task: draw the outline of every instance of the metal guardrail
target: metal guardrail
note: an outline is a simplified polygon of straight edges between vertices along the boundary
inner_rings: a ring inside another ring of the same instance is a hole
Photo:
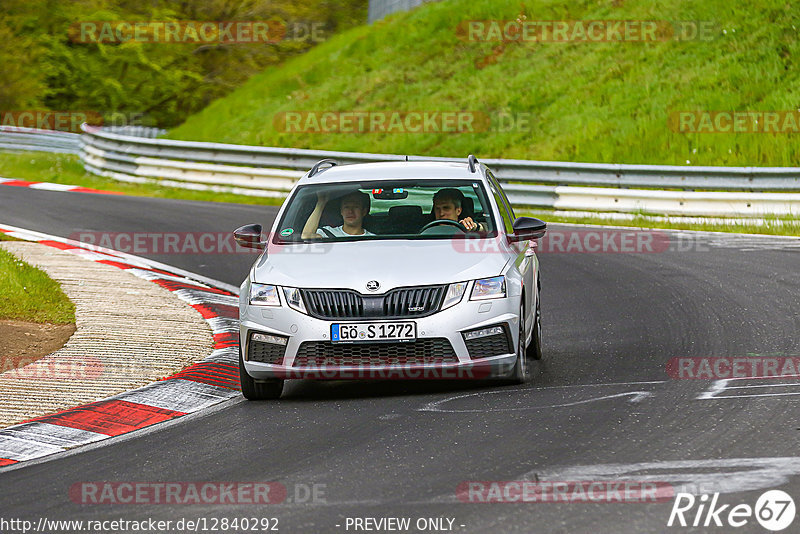
[[[122,135],[144,138],[154,138],[166,134],[167,130],[160,128],[150,127],[138,125],[120,125],[118,126],[104,126],[103,130],[110,133],[114,133]]]
[[[78,154],[80,147],[80,134],[49,130],[19,127],[0,126],[0,149],[14,151],[44,151],[54,153],[69,153]]]
[[[503,183],[511,201],[519,205],[560,210],[707,216],[752,217],[800,213],[800,168],[736,167],[698,167],[555,162],[497,159],[482,159]],[[238,145],[174,140],[150,137],[137,136],[84,125],[79,154],[88,172],[128,182],[157,181],[163,185],[195,189],[232,192],[247,195],[280,197],[290,190],[296,180],[321,159],[332,158],[343,164],[382,161],[465,161],[465,158],[441,158]],[[75,143],[74,137],[44,137],[34,132],[38,144],[51,140],[64,144]],[[6,135],[0,130],[0,149]]]
[[[552,209],[681,215],[755,217],[767,214],[787,214],[800,212],[800,169],[792,168],[660,166],[529,161],[523,160],[487,159],[482,161],[492,168],[515,204]],[[458,161],[462,159],[329,151],[136,138],[86,127],[81,156],[90,171],[119,179],[137,181],[158,178],[163,184],[267,196],[280,196],[290,189],[293,183],[320,159],[333,158],[343,164],[380,161],[416,161],[421,160]]]
[[[55,130],[10,126],[0,126],[0,149],[14,151],[42,151],[54,153],[67,153],[78,154],[81,147],[81,134]],[[103,129],[108,132],[137,137],[154,138],[167,132],[163,129],[140,126],[111,126]]]
[[[386,16],[395,12],[408,10],[418,6],[426,2],[435,0],[370,0],[368,6],[368,22],[372,23],[385,17]]]

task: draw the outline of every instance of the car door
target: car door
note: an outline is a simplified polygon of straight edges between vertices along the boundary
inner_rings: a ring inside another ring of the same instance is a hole
[[[529,332],[534,318],[532,312],[536,297],[535,272],[536,259],[531,241],[511,242],[511,248],[515,253],[515,265],[522,278],[525,289],[526,332]],[[491,172],[486,172],[492,194],[500,212],[506,235],[514,235],[513,224],[515,216],[509,201],[497,180]]]

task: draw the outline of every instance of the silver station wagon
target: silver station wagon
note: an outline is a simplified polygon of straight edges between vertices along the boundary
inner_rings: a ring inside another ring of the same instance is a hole
[[[270,233],[264,235],[259,224],[246,225],[233,232],[238,245],[263,250],[242,285],[240,295],[240,373],[243,396],[252,401],[280,397],[285,379],[490,379],[521,384],[529,379],[529,359],[541,359],[540,280],[534,240],[544,235],[547,225],[538,219],[515,216],[511,204],[491,171],[471,155],[466,162],[391,162],[342,165],[323,159],[298,181],[281,208]]]

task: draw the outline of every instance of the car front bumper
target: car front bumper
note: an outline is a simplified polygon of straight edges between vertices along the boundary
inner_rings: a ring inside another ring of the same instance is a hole
[[[331,325],[335,323],[373,322],[369,320],[325,320],[315,318],[283,305],[279,307],[251,305],[243,299],[240,304],[240,337],[245,369],[250,376],[258,380],[299,378],[308,379],[482,379],[508,376],[515,364],[518,333],[519,296],[480,301],[469,301],[467,293],[461,303],[426,317],[412,317],[388,321],[376,319],[374,323],[412,321],[416,323],[417,341],[397,343],[370,343],[361,347],[359,353],[370,356],[356,364],[349,358],[342,359],[323,356],[328,354],[353,352],[339,343],[330,342]],[[285,338],[286,343],[280,363],[266,363],[248,360],[252,332]],[[493,326],[502,326],[508,342],[501,351],[496,348],[490,356],[477,352],[474,342],[466,342],[463,333]],[[413,344],[434,344],[444,347],[446,339],[453,351],[446,350],[448,357],[434,363],[422,362],[415,358],[396,358],[395,353],[414,353]],[[320,357],[312,359],[297,356],[302,344],[312,342]]]

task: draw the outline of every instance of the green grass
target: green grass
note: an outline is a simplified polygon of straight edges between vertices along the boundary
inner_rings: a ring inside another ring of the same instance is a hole
[[[746,1],[634,0],[525,0],[505,3],[494,0],[450,0],[422,6],[372,25],[352,29],[277,68],[262,72],[225,98],[219,99],[169,133],[171,138],[273,146],[443,156],[467,156],[589,162],[752,166],[795,166],[800,149],[800,135],[751,133],[678,134],[668,127],[669,112],[686,110],[789,111],[800,109],[800,11],[783,0]],[[516,43],[470,42],[457,38],[456,27],[465,20],[515,19],[522,14],[529,20],[697,20],[713,22],[713,40],[611,43]],[[455,110],[478,111],[495,118],[500,111],[531,114],[531,128],[477,133],[283,133],[272,123],[281,112],[300,111],[418,111]]]
[[[571,223],[595,225],[688,230],[703,231],[792,236],[800,236],[800,218],[794,217],[766,217],[763,224],[741,220],[728,221],[724,223],[708,222],[687,222],[672,220],[667,221],[644,215],[637,215],[632,219],[611,219],[600,215],[593,217],[566,217],[558,215],[551,211],[521,208],[516,210],[517,215],[524,215],[538,218],[549,223]]]
[[[22,152],[18,153],[0,152],[0,177],[73,185],[108,191],[114,191],[130,195],[150,197],[263,205],[281,204],[282,199],[266,198],[206,191],[197,191],[161,186],[155,181],[143,184],[132,184],[94,175],[86,172],[77,156],[66,154],[55,154],[39,152]]]
[[[42,271],[23,262],[7,251],[0,249],[0,319],[27,321],[39,323],[70,324],[75,322],[75,307],[62,291],[58,283],[51,279]]]

